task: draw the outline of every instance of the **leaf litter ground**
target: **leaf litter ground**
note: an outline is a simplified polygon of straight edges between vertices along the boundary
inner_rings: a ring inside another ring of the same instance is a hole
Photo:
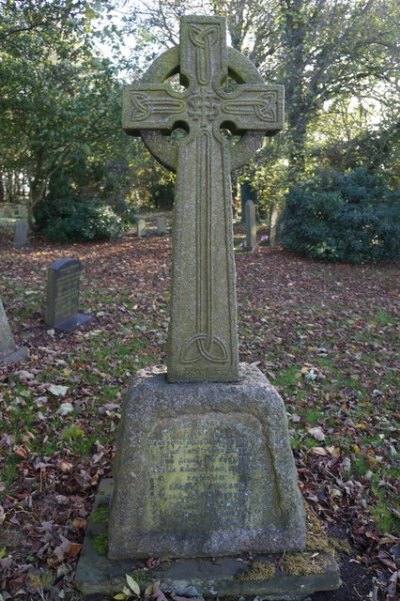
[[[3,599],[80,599],[73,589],[74,571],[99,480],[110,475],[113,447],[122,396],[131,375],[145,365],[163,362],[168,321],[170,238],[129,236],[109,243],[58,246],[37,242],[30,248],[15,250],[6,236],[0,241],[0,294],[18,344],[30,347],[29,361],[0,369],[0,589]],[[337,592],[312,595],[313,601],[348,601],[364,599],[395,601],[399,597],[400,571],[400,515],[399,382],[400,267],[395,265],[366,266],[328,265],[306,260],[278,249],[261,248],[256,252],[236,254],[241,360],[257,364],[279,390],[286,404],[302,493],[330,536],[340,539],[342,586]],[[54,259],[71,256],[82,260],[81,309],[94,315],[90,326],[67,334],[54,332],[43,324],[46,268]],[[352,548],[346,552],[346,540]]]

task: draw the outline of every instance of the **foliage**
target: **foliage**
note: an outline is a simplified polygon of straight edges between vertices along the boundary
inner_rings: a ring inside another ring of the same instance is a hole
[[[45,237],[54,242],[65,243],[75,241],[89,242],[99,240],[103,240],[117,237],[123,232],[123,221],[111,208],[95,200],[84,201],[79,199],[64,199],[58,203],[42,203],[36,211],[37,219],[41,231]]]
[[[120,127],[120,84],[117,80],[115,67],[107,60],[99,58],[93,49],[95,37],[94,23],[100,16],[95,9],[98,3],[86,1],[54,0],[44,3],[18,2],[12,11],[10,1],[0,8],[0,36],[4,42],[0,55],[0,76],[2,80],[2,94],[0,100],[0,111],[2,115],[0,167],[2,173],[18,173],[29,191],[29,206],[31,210],[46,196],[51,178],[60,171],[70,170],[80,164],[86,167],[86,175],[111,158],[121,154],[126,141]],[[106,10],[108,3],[104,2],[101,10]],[[100,196],[98,188],[94,195]]]
[[[315,258],[330,261],[346,261],[354,263],[394,259],[400,257],[400,192],[390,192],[381,176],[369,174],[366,169],[360,168],[347,174],[331,171],[322,172],[301,186],[293,188],[288,194],[280,225],[280,240],[285,248]]]
[[[172,3],[141,2],[140,8],[132,9],[127,21],[130,30],[144,32],[137,40],[132,63],[136,66],[138,62],[144,67],[144,57],[150,60],[154,57],[156,44],[159,51],[179,42],[178,29],[178,18],[184,14],[213,14],[226,16],[232,46],[248,55],[260,70],[266,81],[285,84],[286,108],[288,126],[284,135],[285,145],[281,147],[280,158],[285,157],[290,184],[305,174],[310,156],[307,147],[307,139],[318,118],[329,113],[331,103],[343,97],[349,103],[356,98],[377,98],[380,121],[386,112],[394,123],[398,122],[399,106],[398,81],[399,57],[397,41],[399,37],[400,5],[394,0],[360,0],[353,2],[346,0],[177,0]]]

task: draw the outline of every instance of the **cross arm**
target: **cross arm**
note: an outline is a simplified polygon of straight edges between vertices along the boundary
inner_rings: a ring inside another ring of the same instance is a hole
[[[152,130],[167,131],[171,130],[177,119],[184,119],[186,115],[186,108],[184,100],[167,85],[163,84],[147,84],[137,84],[125,87],[123,91],[123,99],[122,126],[125,132],[131,135],[140,135],[140,130]]]
[[[237,131],[265,131],[267,135],[272,135],[283,129],[284,107],[284,87],[280,85],[261,85],[247,84],[238,86],[238,90],[225,96],[222,102],[221,107],[222,118],[229,122],[233,123]]]

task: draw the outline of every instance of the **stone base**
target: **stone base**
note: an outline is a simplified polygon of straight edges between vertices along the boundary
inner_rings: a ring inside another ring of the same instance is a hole
[[[244,553],[272,553],[304,550],[306,529],[303,501],[297,486],[297,475],[289,439],[285,406],[276,390],[255,366],[240,364],[238,383],[220,382],[167,383],[165,369],[155,367],[140,371],[133,379],[122,409],[114,471],[114,492],[111,506],[108,556],[113,559],[140,558],[151,556],[180,558],[229,556]]]
[[[121,591],[126,584],[126,574],[131,575],[140,585],[142,592],[152,583],[159,582],[162,590],[171,591],[187,596],[221,597],[234,596],[260,596],[266,601],[301,601],[314,592],[335,590],[340,586],[339,569],[332,553],[310,552],[291,554],[272,554],[253,557],[251,562],[242,557],[227,557],[215,559],[189,559],[164,561],[155,569],[148,570],[141,560],[111,560],[106,557],[107,547],[107,528],[109,505],[112,493],[112,480],[103,480],[100,485],[93,510],[89,522],[81,556],[78,563],[75,582],[82,595],[102,594],[111,595]],[[304,568],[299,567],[299,558]]]
[[[24,360],[29,356],[29,351],[27,347],[19,347],[12,352],[5,355],[5,354],[0,353],[0,364],[7,364],[16,363]]]

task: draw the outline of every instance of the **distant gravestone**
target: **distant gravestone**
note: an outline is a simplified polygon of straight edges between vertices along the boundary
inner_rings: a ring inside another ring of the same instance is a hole
[[[17,249],[26,245],[28,241],[28,234],[29,230],[28,221],[20,219],[15,222],[14,229],[14,245]]]
[[[245,227],[246,235],[245,250],[252,251],[256,249],[257,243],[257,235],[256,212],[256,205],[252,200],[248,200],[245,205]]]
[[[142,237],[146,236],[147,231],[146,230],[146,220],[144,219],[139,219],[137,223],[137,233],[138,237]]]
[[[160,235],[164,235],[167,233],[167,229],[166,218],[162,216],[158,217],[157,218],[157,234]]]
[[[28,214],[26,205],[24,205],[20,204],[22,205],[17,205],[16,210],[16,212],[18,216],[20,219],[27,220]]]
[[[14,340],[4,309],[1,299],[0,300],[0,364],[13,363],[25,359],[28,354],[28,349],[25,347],[17,347]]]
[[[69,258],[55,260],[48,268],[47,273],[47,291],[45,320],[46,324],[60,330],[69,331],[74,329],[86,323],[92,319],[91,316],[79,313],[79,305],[81,262],[77,259]]]
[[[256,203],[257,201],[257,193],[249,180],[244,180],[240,186],[241,208],[241,216],[242,216],[241,220],[243,224],[245,221],[245,208],[246,202],[250,200]]]

